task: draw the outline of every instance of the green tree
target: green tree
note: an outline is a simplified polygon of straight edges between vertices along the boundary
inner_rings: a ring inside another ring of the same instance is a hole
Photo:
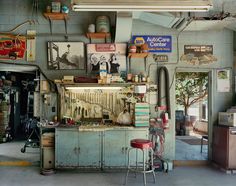
[[[208,74],[203,72],[180,72],[176,73],[176,104],[181,105],[185,108],[184,109],[185,115],[188,115],[188,111],[191,105],[198,103],[200,101],[205,98],[208,94],[207,84],[208,82]]]

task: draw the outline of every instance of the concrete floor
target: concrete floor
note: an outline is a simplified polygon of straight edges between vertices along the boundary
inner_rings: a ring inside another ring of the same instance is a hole
[[[185,139],[190,138],[191,140],[192,136],[176,136],[176,141],[175,147],[176,145],[175,155],[175,159],[178,160],[207,160],[208,158],[208,146],[203,144],[202,153],[200,151],[201,149],[201,145],[189,145],[189,144],[182,141],[181,142],[181,138]]]
[[[17,167],[7,166],[9,167],[0,166],[0,185],[3,186],[67,186],[116,186],[123,185],[125,174],[125,172],[113,172],[83,173],[76,171],[71,170],[63,171],[59,171],[52,175],[48,176],[44,176],[39,174],[39,168],[35,166],[23,167]],[[167,186],[235,186],[236,175],[229,175],[222,172],[216,169],[209,167],[178,167],[167,173],[157,172],[157,183],[154,185],[151,175],[148,175],[148,185]],[[140,175],[135,178],[131,175],[128,180],[127,186],[139,186],[143,185],[142,180],[142,176]]]
[[[8,143],[0,144],[0,162],[13,161],[28,161],[32,163],[30,166],[0,166],[0,186],[67,186],[116,186],[123,185],[125,176],[125,171],[107,172],[109,171],[97,172],[83,172],[76,170],[57,170],[55,174],[48,176],[44,176],[40,174],[39,163],[39,149],[35,148],[27,148],[25,153],[21,153],[20,150],[23,144],[22,142],[16,142],[12,143]],[[199,167],[176,167],[171,171],[169,173],[157,172],[157,183],[154,185],[151,173],[147,177],[148,185],[165,186],[231,186],[235,185],[236,174],[227,174],[213,167]],[[136,179],[131,173],[128,180],[127,186],[139,186],[143,185],[142,175],[139,173]]]

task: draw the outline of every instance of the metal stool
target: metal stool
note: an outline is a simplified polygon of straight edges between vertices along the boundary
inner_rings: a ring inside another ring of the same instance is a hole
[[[143,175],[144,185],[146,186],[146,173],[153,173],[154,184],[156,181],[156,179],[153,164],[153,154],[152,143],[150,140],[142,139],[134,139],[130,141],[131,148],[129,148],[128,153],[128,164],[126,177],[125,182],[126,185],[128,177],[130,171],[135,172],[135,177],[137,172],[142,173],[143,173]],[[136,159],[135,161],[136,163],[134,168],[131,167],[130,158],[130,153],[134,148],[136,151]],[[142,152],[143,158],[142,162],[138,162],[138,150],[141,150]],[[151,158],[149,162],[146,158],[145,152],[149,154]],[[138,164],[142,163],[142,169],[138,169]]]

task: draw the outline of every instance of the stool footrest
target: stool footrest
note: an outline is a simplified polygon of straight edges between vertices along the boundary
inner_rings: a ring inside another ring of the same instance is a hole
[[[142,139],[134,139],[130,141],[130,144],[131,148],[129,148],[128,153],[128,164],[126,176],[125,184],[127,183],[127,179],[129,174],[129,172],[135,172],[135,176],[136,174],[137,173],[141,173],[143,174],[144,184],[146,186],[146,173],[152,173],[153,175],[154,183],[156,182],[155,171],[154,167],[153,158],[154,155],[152,147],[152,143],[150,140]],[[135,161],[135,167],[132,162],[131,164],[130,157],[130,153],[132,149],[136,149],[136,158],[134,159]],[[142,162],[138,161],[138,150],[141,150],[142,152]],[[149,157],[150,159],[147,158]],[[148,155],[150,156],[147,156]]]

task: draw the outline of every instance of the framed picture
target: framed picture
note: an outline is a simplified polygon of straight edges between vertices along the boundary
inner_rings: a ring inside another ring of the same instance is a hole
[[[15,60],[20,59],[24,59],[25,55],[26,47],[26,37],[22,36],[6,35],[0,35],[0,60],[6,60],[10,59]]]
[[[84,70],[85,68],[84,46],[84,43],[82,42],[58,42],[50,41],[52,42],[48,42],[48,69],[55,70],[73,69],[77,69]]]
[[[87,44],[87,69],[88,73],[94,74],[98,74],[99,72],[100,71],[105,69],[107,73],[113,74],[117,73],[122,74],[120,73],[126,72],[126,55],[127,45],[126,43],[122,43],[116,44],[111,43],[109,44]]]

